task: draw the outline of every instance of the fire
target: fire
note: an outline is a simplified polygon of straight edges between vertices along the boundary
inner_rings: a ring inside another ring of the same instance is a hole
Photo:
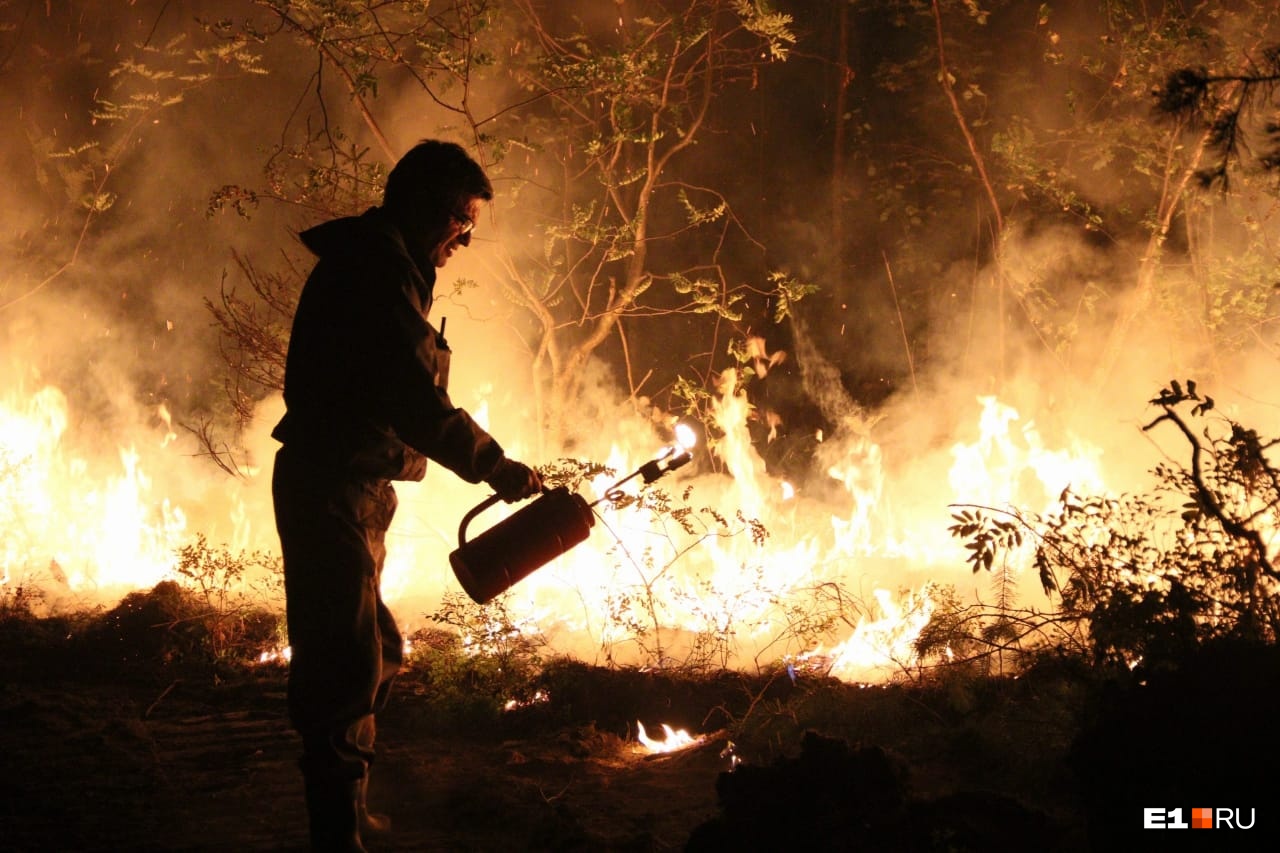
[[[932,616],[934,606],[926,589],[908,597],[903,603],[895,602],[888,590],[878,589],[873,592],[881,614],[880,619],[859,621],[852,635],[829,653],[831,663],[829,674],[846,681],[865,680],[887,667],[904,666],[916,657],[912,645]]]
[[[971,444],[956,443],[953,447],[954,462],[948,476],[957,502],[981,503],[992,506],[1006,506],[1037,498],[1022,491],[1029,473],[1042,488],[1039,505],[1030,508],[1042,511],[1068,486],[1079,493],[1099,493],[1107,491],[1099,469],[1100,451],[1077,439],[1070,450],[1052,450],[1047,448],[1035,424],[1029,420],[1016,432],[1013,425],[1022,419],[1017,410],[989,395],[977,398],[982,410],[979,420],[979,439]]]
[[[183,510],[158,491],[142,464],[140,451],[133,445],[118,448],[115,466],[77,454],[65,445],[69,420],[67,399],[61,391],[45,386],[24,400],[10,398],[0,405],[0,526],[6,531],[1,556],[5,584],[34,583],[47,590],[86,594],[151,586],[170,575],[176,549],[186,537],[187,521]]]
[[[669,753],[681,750],[701,743],[703,739],[692,735],[685,729],[676,730],[666,723],[661,725],[665,737],[661,740],[650,738],[642,722],[637,721],[637,741],[649,752],[653,754]]]
[[[292,651],[290,646],[284,646],[272,649],[265,650],[259,654],[256,662],[259,664],[265,664],[286,663],[290,661],[292,656]]]
[[[653,469],[673,477],[656,485],[676,495],[692,485],[692,507],[659,515],[643,501],[617,506],[608,493],[618,478],[605,475],[583,488],[598,518],[590,539],[517,585],[508,596],[503,629],[544,636],[553,651],[600,662],[739,667],[807,660],[806,669],[853,681],[881,681],[915,664],[913,644],[933,614],[932,582],[973,582],[959,545],[946,536],[947,504],[1037,505],[1069,486],[1083,491],[1100,487],[1099,452],[1079,441],[1054,449],[1030,420],[996,397],[977,397],[974,432],[929,457],[913,459],[927,485],[913,496],[899,473],[904,462],[890,458],[875,436],[874,424],[849,422],[821,440],[825,486],[775,477],[753,444],[746,425],[754,413],[733,373],[721,376],[715,444],[701,448],[688,425],[674,424],[675,442],[662,449],[617,441],[600,460],[616,471]],[[170,468],[179,443],[167,409],[152,414],[152,425],[111,454],[94,456],[70,435],[68,401],[62,392],[47,386],[24,397],[13,393],[0,408],[0,523],[7,534],[0,546],[4,584],[36,583],[66,593],[128,592],[173,576],[174,552],[189,536],[216,526],[242,544],[249,529],[273,531],[269,504],[260,499],[271,470],[267,453],[244,469],[249,486],[219,481],[230,496],[221,515],[203,513],[196,524],[151,472]],[[435,470],[426,485],[396,484],[402,504],[391,531],[383,594],[407,630],[453,586],[446,567],[460,514],[485,496]],[[712,454],[720,474],[674,471],[694,452]],[[626,485],[630,495],[647,488],[648,476]],[[466,639],[469,648],[483,648],[483,631]],[[257,498],[234,493],[235,488],[256,489]],[[473,409],[487,420],[484,402]]]
[[[681,422],[676,424],[674,432],[675,432],[676,441],[680,448],[690,452],[697,446],[697,438],[696,433],[692,427],[686,423]]]
[[[528,700],[511,699],[507,700],[503,706],[503,711],[510,712],[516,710],[550,702],[550,695],[541,690],[537,690]]]

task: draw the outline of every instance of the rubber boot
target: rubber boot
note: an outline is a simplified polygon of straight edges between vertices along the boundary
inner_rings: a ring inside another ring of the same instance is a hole
[[[372,835],[388,834],[391,830],[391,818],[384,814],[370,812],[367,807],[368,776],[366,775],[360,782],[358,786],[357,809],[359,829],[361,833]]]
[[[359,807],[361,794],[359,781],[340,779],[307,779],[305,785],[306,802],[308,811],[311,847],[315,853],[367,853],[360,836]]]

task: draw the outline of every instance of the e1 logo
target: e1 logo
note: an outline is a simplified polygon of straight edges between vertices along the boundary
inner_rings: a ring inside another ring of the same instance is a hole
[[[1190,818],[1189,824],[1184,818],[1184,809],[1143,808],[1143,829],[1252,829],[1256,823],[1256,809],[1248,808],[1248,823],[1243,822],[1242,808],[1189,808]]]

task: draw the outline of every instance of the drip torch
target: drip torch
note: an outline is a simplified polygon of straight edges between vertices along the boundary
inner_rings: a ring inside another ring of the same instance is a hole
[[[564,486],[547,489],[531,503],[472,539],[467,539],[467,529],[475,517],[499,501],[498,495],[492,495],[463,515],[458,532],[459,546],[449,556],[450,565],[463,590],[477,603],[484,604],[510,588],[547,563],[586,540],[594,523],[594,507],[605,500],[616,502],[622,497],[621,486],[639,476],[646,485],[692,461],[691,438],[682,436],[681,441],[609,487],[601,498],[589,504],[583,497]]]

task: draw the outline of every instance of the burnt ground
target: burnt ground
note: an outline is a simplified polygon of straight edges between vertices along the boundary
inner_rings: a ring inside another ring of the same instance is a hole
[[[379,720],[379,758],[371,780],[370,805],[393,818],[393,834],[366,839],[370,851],[565,851],[762,850],[989,851],[1135,849],[1145,806],[1257,808],[1257,829],[1190,849],[1263,849],[1279,821],[1280,666],[1273,648],[1224,651],[1173,675],[1131,680],[1104,676],[1066,661],[1046,662],[1015,679],[954,673],[924,683],[860,688],[805,674],[676,676],[557,662],[544,673],[547,701],[510,713],[470,715],[455,702],[443,708],[426,672],[408,671]],[[57,625],[0,624],[0,851],[305,851],[305,807],[296,766],[297,742],[286,722],[284,667],[231,666],[154,658],[155,652],[73,641]],[[645,756],[634,741],[637,718],[654,731],[664,722],[705,735],[699,746],[667,756]],[[1193,835],[1161,833],[1159,850]]]

